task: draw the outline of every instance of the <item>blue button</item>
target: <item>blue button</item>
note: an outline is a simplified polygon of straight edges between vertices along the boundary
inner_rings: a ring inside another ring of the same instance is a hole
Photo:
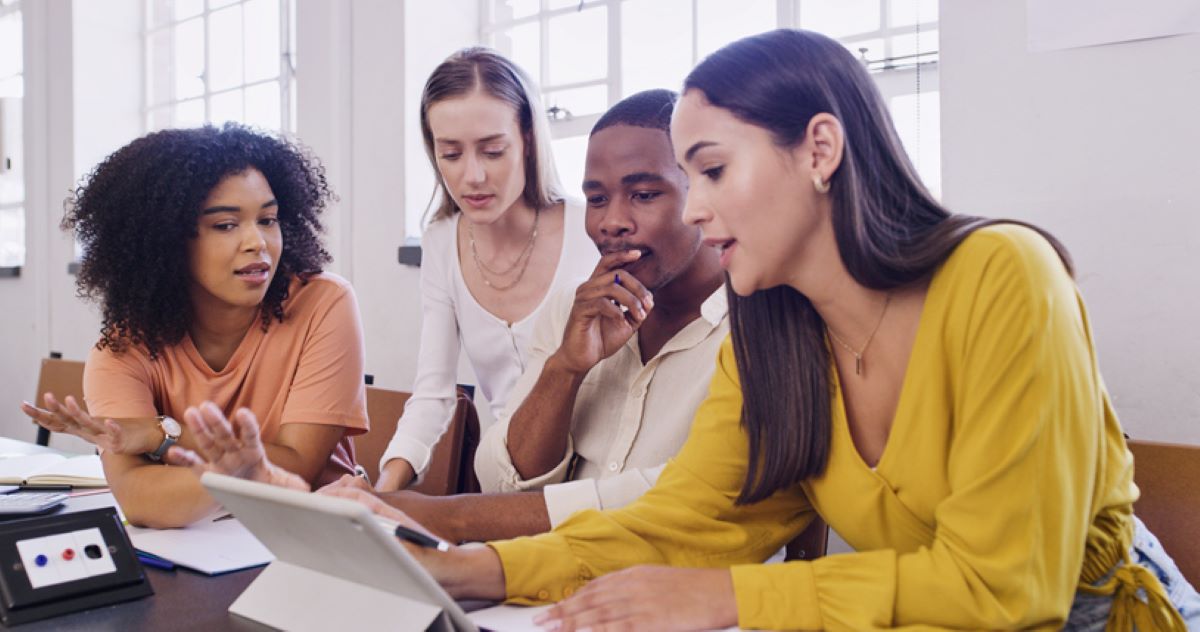
[[[35,557],[35,562],[37,566],[42,567],[46,566],[48,562],[47,556],[43,554],[40,554]]]

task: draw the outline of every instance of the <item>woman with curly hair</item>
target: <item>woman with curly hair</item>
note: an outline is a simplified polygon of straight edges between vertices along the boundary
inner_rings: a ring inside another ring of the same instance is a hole
[[[100,446],[106,474],[115,496],[132,523],[162,528],[181,526],[202,517],[216,506],[191,469],[163,464],[171,445],[181,446],[166,460],[185,465],[192,450],[206,455],[223,438],[182,428],[175,418],[187,420],[189,429],[205,427],[204,421],[231,420],[239,438],[262,447],[270,458],[237,468],[211,466],[228,474],[302,487],[327,483],[355,469],[350,435],[366,431],[363,333],[353,292],[347,281],[320,269],[331,260],[321,243],[319,215],[332,197],[319,163],[297,145],[232,124],[156,132],[134,141],[103,160],[76,190],[63,222],[64,230],[73,230],[85,249],[77,282],[80,295],[100,302],[102,317],[101,338],[88,357],[84,378],[87,413],[70,396],[61,402],[47,392],[45,411],[25,403],[22,409],[45,428],[82,437]]]

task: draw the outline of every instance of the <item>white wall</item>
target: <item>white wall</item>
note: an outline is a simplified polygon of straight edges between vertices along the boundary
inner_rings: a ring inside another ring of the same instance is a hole
[[[417,270],[397,263],[397,248],[405,241],[405,216],[422,214],[433,180],[421,144],[418,120],[419,96],[429,72],[451,52],[478,40],[478,2],[472,0],[397,3],[389,0],[360,0],[353,3],[299,0],[297,10],[297,136],[324,160],[331,184],[342,199],[328,218],[334,271],[350,279],[356,288],[367,341],[367,372],[376,376],[376,385],[402,390],[412,389],[421,321]],[[465,365],[460,372],[460,381],[473,381]]]
[[[955,211],[991,216],[1019,218],[1039,224],[1063,240],[1076,260],[1078,280],[1088,304],[1102,370],[1119,415],[1129,435],[1138,438],[1200,445],[1200,264],[1200,114],[1200,34],[1044,53],[1026,52],[1025,2],[1018,0],[981,0],[974,2],[942,2],[940,24],[944,201]]]

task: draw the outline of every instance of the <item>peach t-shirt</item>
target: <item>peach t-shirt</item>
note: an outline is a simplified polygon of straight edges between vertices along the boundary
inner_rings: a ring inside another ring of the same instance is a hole
[[[347,281],[329,272],[310,277],[306,285],[294,278],[284,308],[283,322],[272,320],[265,333],[259,323],[250,328],[224,369],[215,372],[203,359],[188,334],[180,343],[163,349],[153,361],[143,347],[129,347],[122,353],[92,348],[84,371],[84,391],[88,409],[93,416],[119,418],[165,415],[181,419],[186,408],[211,399],[229,416],[240,407],[247,407],[258,417],[264,442],[272,442],[285,423],[307,423],[343,426],[347,431],[334,450],[317,484],[324,484],[354,470],[354,453],[350,437],[368,430],[364,379],[364,353],[362,329],[353,290]]]

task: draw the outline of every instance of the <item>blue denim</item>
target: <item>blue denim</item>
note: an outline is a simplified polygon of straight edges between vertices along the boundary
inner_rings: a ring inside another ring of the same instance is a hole
[[[1131,560],[1151,571],[1163,586],[1172,605],[1179,611],[1189,630],[1200,631],[1200,596],[1182,574],[1156,537],[1135,517],[1135,529]],[[1093,595],[1080,592],[1076,595],[1064,630],[1074,632],[1099,632],[1104,630],[1112,604],[1112,597]],[[1096,584],[1103,583],[1104,578]]]

